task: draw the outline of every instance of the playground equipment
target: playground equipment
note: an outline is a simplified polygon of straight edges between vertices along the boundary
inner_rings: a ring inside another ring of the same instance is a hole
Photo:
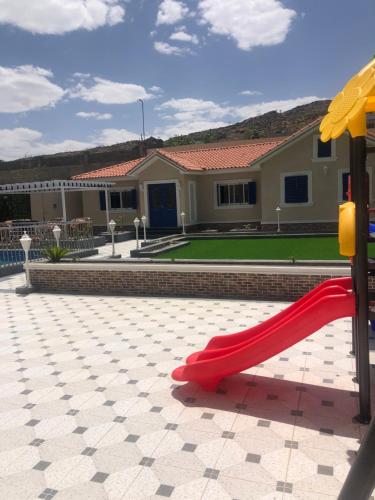
[[[204,350],[188,356],[186,365],[176,368],[171,376],[180,382],[194,380],[207,390],[214,390],[222,378],[254,366],[289,347],[333,320],[346,316],[352,316],[352,352],[356,358],[356,381],[359,385],[359,414],[356,419],[362,423],[369,424],[371,417],[369,348],[368,328],[369,320],[375,320],[375,313],[371,312],[369,299],[375,300],[375,291],[368,290],[368,275],[375,275],[375,260],[368,259],[367,242],[375,242],[375,238],[369,234],[373,228],[369,225],[369,204],[369,188],[366,167],[366,157],[369,152],[375,152],[375,148],[366,146],[367,131],[366,112],[375,112],[375,58],[348,82],[344,88],[332,101],[320,127],[322,142],[337,138],[348,130],[350,137],[350,161],[349,202],[342,205],[339,212],[339,237],[340,253],[351,258],[352,278],[327,280],[285,310],[261,324],[239,333],[211,339]],[[338,500],[364,500],[369,498],[375,486],[375,421],[374,418],[342,490]]]

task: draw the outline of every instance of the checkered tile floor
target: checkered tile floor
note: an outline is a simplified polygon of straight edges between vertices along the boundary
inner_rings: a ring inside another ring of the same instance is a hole
[[[0,280],[1,311],[0,366],[0,499],[141,499],[145,498],[204,499],[335,499],[367,428],[351,421],[357,411],[358,401],[352,380],[354,365],[350,354],[350,320],[340,320],[260,366],[223,381],[216,393],[206,393],[194,385],[175,384],[169,374],[189,353],[202,347],[213,334],[237,331],[265,319],[286,306],[278,303],[177,299],[99,297],[32,294],[26,297],[15,296],[13,289],[24,281],[22,274]]]

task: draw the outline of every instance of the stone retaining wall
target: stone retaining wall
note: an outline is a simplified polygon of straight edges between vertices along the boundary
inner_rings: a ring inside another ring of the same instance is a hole
[[[193,270],[198,266],[192,266],[191,271],[178,272],[175,266],[170,266],[170,270],[165,266],[155,265],[133,266],[134,270],[130,269],[130,265],[109,265],[107,270],[103,264],[96,269],[91,265],[85,269],[83,264],[30,264],[30,270],[31,282],[34,290],[44,292],[108,295],[194,297],[294,301],[323,281],[331,277],[349,275],[349,269],[341,268],[331,271],[315,269],[311,274],[308,268],[298,273],[290,273],[287,268],[279,268],[279,272],[271,273],[265,267],[257,272],[251,271],[239,271],[229,266],[217,266],[225,269],[212,270],[203,265],[201,270]]]

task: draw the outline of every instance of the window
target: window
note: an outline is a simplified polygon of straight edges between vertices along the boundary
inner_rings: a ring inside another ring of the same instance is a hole
[[[322,142],[319,135],[315,135],[313,138],[313,161],[332,161],[336,160],[336,143],[333,139],[326,142]]]
[[[256,205],[256,182],[235,182],[231,183],[216,183],[216,197],[217,207],[223,207],[245,205]]]
[[[310,202],[310,184],[309,179],[310,175],[306,173],[306,174],[293,175],[285,174],[283,176],[283,187],[284,195],[282,198],[285,204],[306,204]]]
[[[323,142],[319,139],[318,138],[317,145],[317,157],[320,158],[330,158],[332,155],[332,144],[330,139],[328,142]]]
[[[137,193],[136,189],[128,189],[120,191],[110,191],[108,194],[109,202],[110,206],[110,210],[129,210],[137,208]],[[99,191],[99,196],[100,210],[106,210],[105,191]]]

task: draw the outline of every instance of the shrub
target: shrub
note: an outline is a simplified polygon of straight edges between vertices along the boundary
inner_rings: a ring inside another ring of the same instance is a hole
[[[55,246],[54,246],[44,250],[44,254],[47,258],[49,262],[58,262],[63,258],[69,253],[68,249]]]

